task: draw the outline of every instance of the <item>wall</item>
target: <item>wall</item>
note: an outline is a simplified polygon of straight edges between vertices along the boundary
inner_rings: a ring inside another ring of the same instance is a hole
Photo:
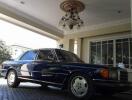
[[[90,31],[78,33],[70,34],[66,35],[65,37],[70,39],[75,38],[82,38],[94,36],[98,36],[108,34],[122,32],[126,31],[131,30],[131,23],[130,22],[128,23],[117,25],[112,26],[98,29]]]

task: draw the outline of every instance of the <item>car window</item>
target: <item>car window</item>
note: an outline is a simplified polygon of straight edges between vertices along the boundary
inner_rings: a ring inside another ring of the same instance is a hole
[[[56,50],[56,53],[59,61],[62,62],[70,62],[70,63],[74,62],[75,63],[82,62],[76,55],[70,52],[62,50]]]
[[[25,53],[20,59],[21,60],[34,60],[37,54],[37,51],[29,51]]]
[[[52,50],[40,50],[40,52],[39,52],[37,60],[54,60],[54,56],[51,51]]]

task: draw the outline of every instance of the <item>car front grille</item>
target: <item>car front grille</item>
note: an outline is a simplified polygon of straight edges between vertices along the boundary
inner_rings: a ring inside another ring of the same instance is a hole
[[[128,72],[124,71],[120,71],[120,81],[121,81],[125,82],[128,81]]]

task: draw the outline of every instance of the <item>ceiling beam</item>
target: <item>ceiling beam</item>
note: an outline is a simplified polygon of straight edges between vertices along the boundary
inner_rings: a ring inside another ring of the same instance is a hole
[[[17,13],[16,14],[16,9],[11,8],[7,6],[5,7],[4,8],[2,4],[2,7],[0,4],[0,11],[1,15],[0,18],[15,24],[31,30],[37,32],[42,35],[47,36],[49,37],[57,40],[62,38],[64,37],[63,33],[58,30],[53,30],[49,28],[44,26],[44,25],[41,24],[36,22],[38,20],[34,18],[32,17],[31,19],[31,15],[30,17],[28,16],[29,18],[24,17],[19,14],[25,14],[22,12],[20,12],[17,10],[18,13]],[[32,18],[34,20],[31,20]]]

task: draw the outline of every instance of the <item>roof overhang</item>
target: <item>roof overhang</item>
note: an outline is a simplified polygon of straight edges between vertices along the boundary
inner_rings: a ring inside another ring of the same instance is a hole
[[[34,20],[38,20],[36,19],[35,18],[31,20],[32,19],[26,18],[14,12],[9,10],[10,9],[3,8],[5,7],[0,6],[0,19],[2,19],[17,25],[25,28],[40,34],[44,36],[46,36],[52,38],[56,40],[60,39],[64,37],[63,33],[59,32],[56,30],[49,29],[49,28],[42,25],[38,23],[36,22],[38,21],[32,21]]]

